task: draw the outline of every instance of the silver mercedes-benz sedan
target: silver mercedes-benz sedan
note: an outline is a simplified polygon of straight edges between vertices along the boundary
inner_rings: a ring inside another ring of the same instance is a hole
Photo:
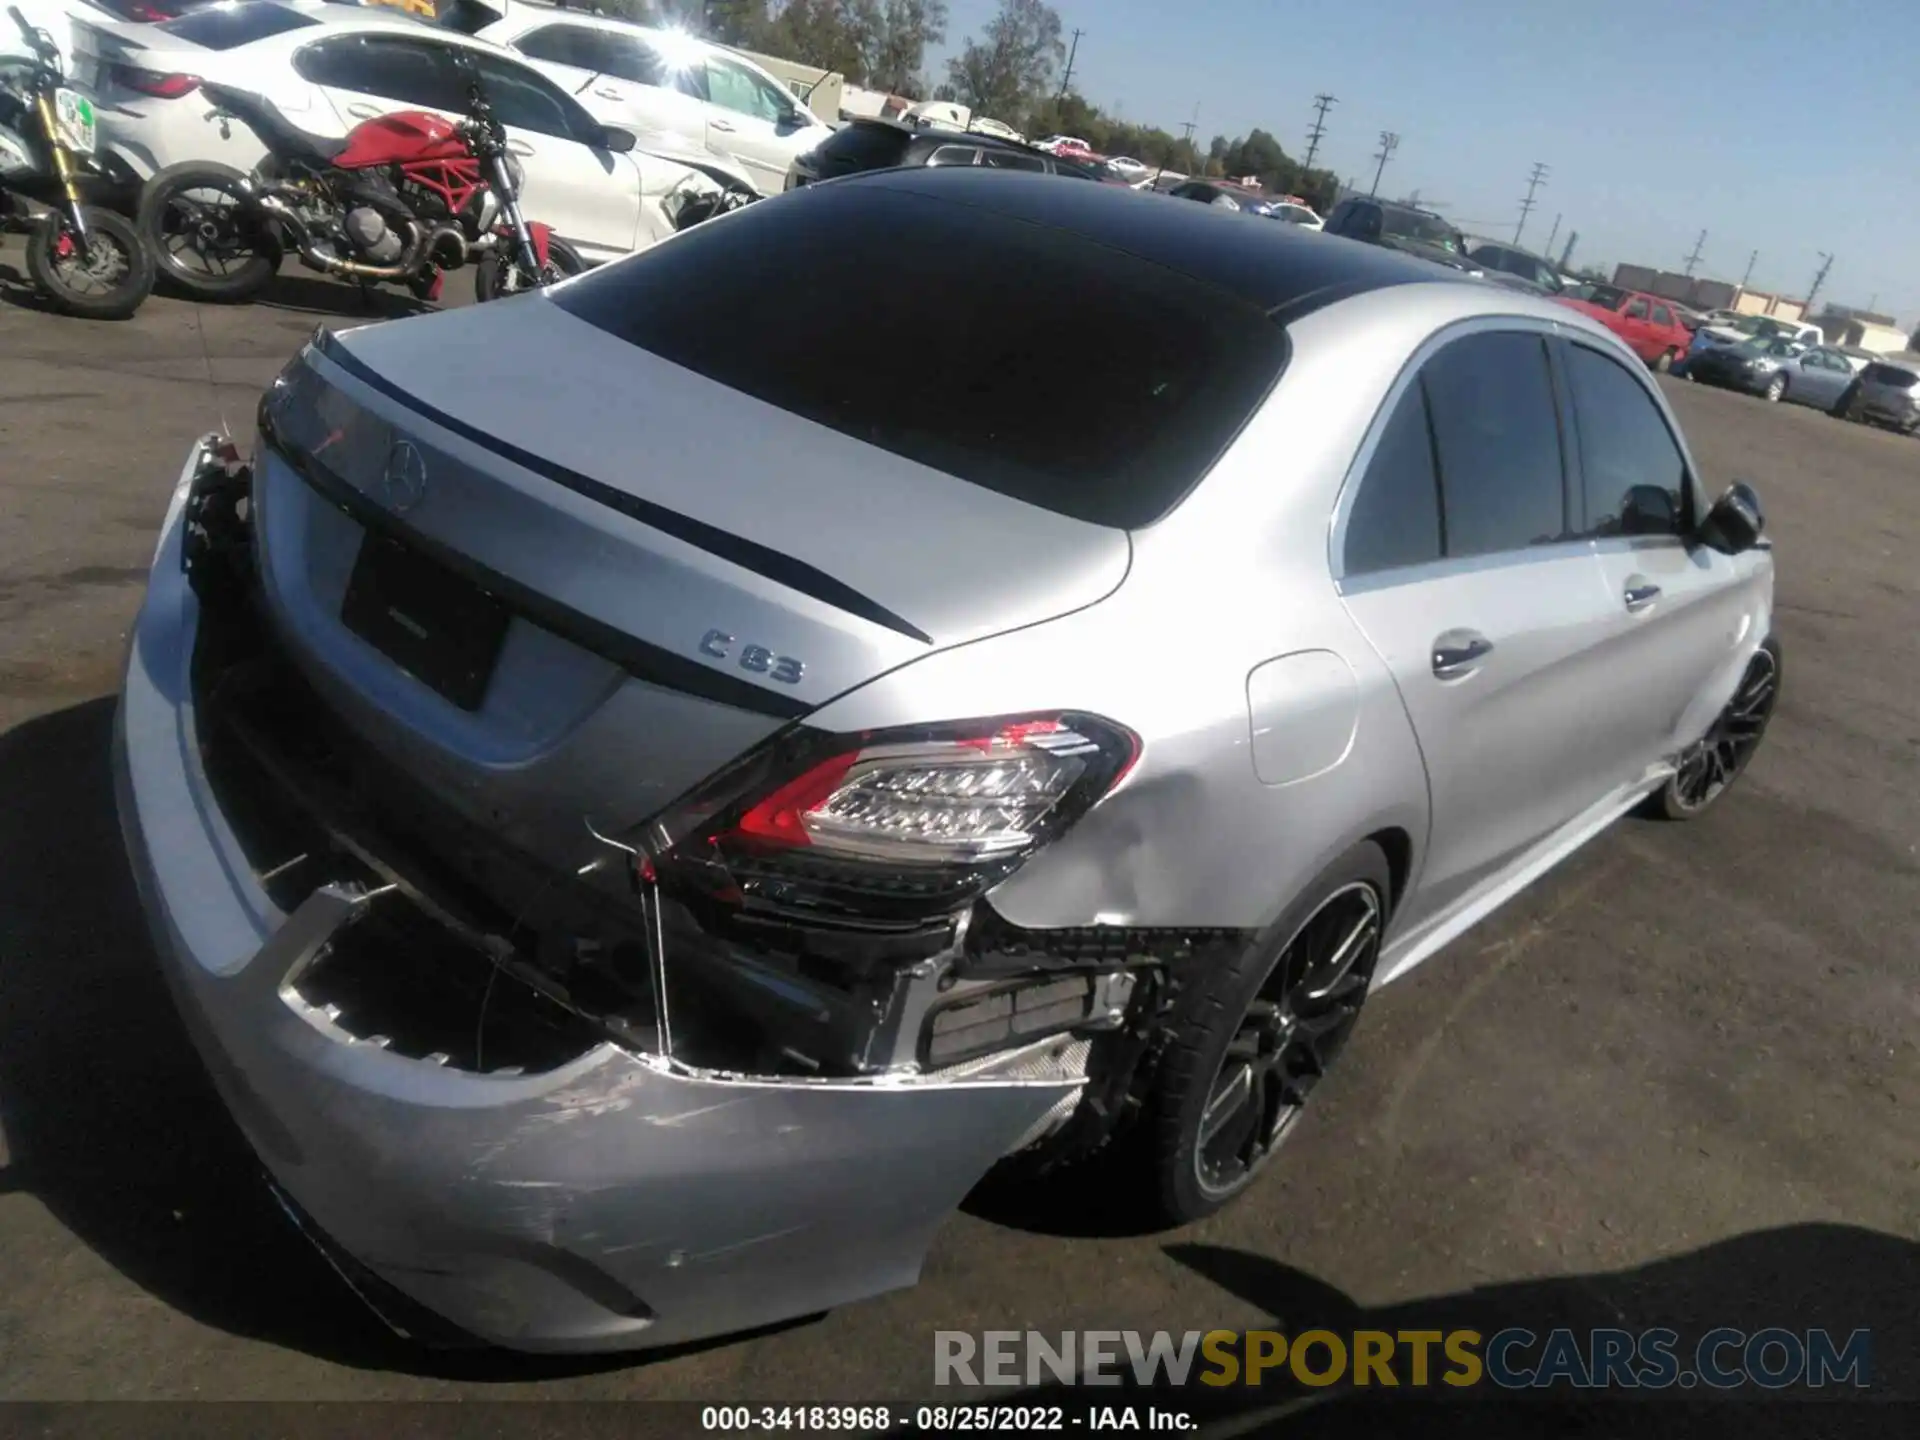
[[[1414,258],[1245,216],[1013,172],[927,169],[855,176],[759,204],[541,295],[313,338],[264,396],[249,457],[209,437],[181,471],[130,650],[116,744],[125,837],[179,1009],[287,1212],[388,1315],[525,1350],[643,1348],[775,1322],[913,1283],[941,1219],[999,1161],[1040,1185],[1054,1166],[1095,1157],[1170,1224],[1208,1214],[1253,1181],[1343,1047],[1365,1002],[1635,806],[1680,819],[1715,801],[1755,750],[1778,690],[1771,555],[1750,488],[1712,496],[1649,372],[1615,338],[1556,304],[1447,275]]]

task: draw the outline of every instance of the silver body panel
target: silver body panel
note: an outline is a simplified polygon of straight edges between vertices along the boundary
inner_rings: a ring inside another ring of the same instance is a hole
[[[1069,520],[870,448],[626,347],[539,297],[350,333],[307,361],[314,393],[279,400],[288,427],[330,416],[341,478],[377,507],[395,438],[417,446],[432,482],[405,519],[439,543],[697,671],[687,686],[653,683],[559,636],[516,621],[485,705],[463,713],[402,674],[334,618],[359,526],[268,451],[259,458],[256,522],[268,611],[292,658],[347,725],[470,818],[571,865],[787,722],[834,733],[1060,710],[1109,717],[1141,737],[1139,760],[1098,806],[986,893],[986,905],[1016,927],[1261,928],[1356,840],[1386,835],[1406,861],[1378,984],[1399,976],[1579,846],[1661,781],[1723,706],[1772,619],[1771,551],[1728,556],[1673,540],[1600,539],[1346,578],[1338,539],[1384,418],[1423,357],[1452,337],[1488,327],[1573,339],[1623,361],[1672,424],[1659,392],[1618,340],[1560,306],[1493,287],[1440,280],[1361,293],[1290,320],[1287,372],[1198,485],[1161,521],[1129,533]],[[636,1046],[600,1045],[558,1071],[517,1079],[452,1071],[365,1044],[304,1004],[287,979],[366,899],[329,887],[282,915],[251,878],[197,758],[187,669],[198,609],[181,576],[178,495],[129,653],[118,772],[124,825],[166,968],[208,1062],[269,1169],[321,1226],[394,1286],[489,1339],[526,1348],[644,1347],[798,1314],[912,1281],[933,1227],[988,1165],[1069,1110],[1081,1074],[1015,1053],[994,1073],[924,1072],[910,1059],[867,1081],[799,1082],[703,1071]],[[789,685],[700,648],[711,629],[805,660]],[[1472,671],[1441,680],[1430,667],[1436,636],[1478,630],[1494,647]],[[762,547],[744,559],[712,534]],[[1625,606],[1652,583],[1657,604]]]

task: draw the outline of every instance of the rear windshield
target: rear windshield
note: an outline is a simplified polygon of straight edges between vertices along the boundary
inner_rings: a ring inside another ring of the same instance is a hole
[[[895,166],[900,162],[912,137],[909,132],[890,126],[855,122],[839,129],[816,149],[822,177]]]
[[[200,9],[156,27],[164,33],[214,51],[224,51],[318,23],[313,17],[274,4],[243,4]]]
[[[1862,377],[1862,381],[1905,388],[1920,384],[1920,373],[1884,363],[1873,363],[1867,367]]]
[[[578,318],[701,375],[861,441],[1056,513],[1103,525],[1133,529],[1162,517],[1200,479],[1264,397],[1286,362],[1285,333],[1257,308],[1182,274],[1060,231],[925,195],[856,184],[809,189],[710,223],[669,244],[612,264],[552,293],[550,300]]]

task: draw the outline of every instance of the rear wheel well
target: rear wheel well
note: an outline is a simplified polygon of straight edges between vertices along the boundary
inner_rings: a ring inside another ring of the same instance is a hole
[[[1410,873],[1411,857],[1411,839],[1405,831],[1396,827],[1376,832],[1365,838],[1380,847],[1387,860],[1392,893],[1389,898],[1389,912],[1396,910],[1405,892]]]

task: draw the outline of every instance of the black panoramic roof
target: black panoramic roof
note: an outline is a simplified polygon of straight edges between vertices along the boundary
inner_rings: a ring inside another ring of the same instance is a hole
[[[873,192],[881,190],[969,207],[1020,223],[1047,227],[1145,260],[1218,288],[1268,312],[1284,323],[1343,298],[1400,284],[1446,281],[1449,274],[1434,264],[1384,248],[1323,235],[1265,218],[1107,185],[1062,184],[1056,178],[1013,171],[953,167],[874,171],[807,188],[791,200],[810,204],[847,205],[849,212],[864,210]]]

